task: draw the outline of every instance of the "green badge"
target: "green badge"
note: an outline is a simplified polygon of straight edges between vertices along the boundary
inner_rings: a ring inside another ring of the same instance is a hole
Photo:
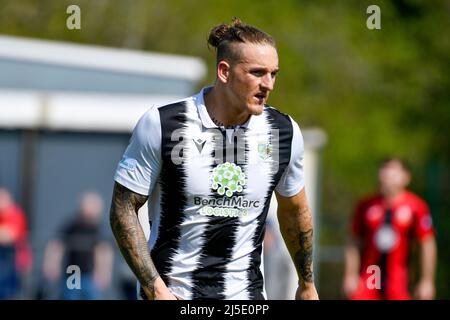
[[[262,142],[258,143],[258,154],[260,158],[264,160],[268,159],[271,155],[272,151],[272,147],[271,147],[270,143],[266,142]]]

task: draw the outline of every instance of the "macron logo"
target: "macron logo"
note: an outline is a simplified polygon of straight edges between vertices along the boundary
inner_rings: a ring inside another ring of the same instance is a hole
[[[199,152],[200,153],[201,153],[206,142],[207,141],[200,138],[197,139],[193,139],[193,141],[197,148]]]

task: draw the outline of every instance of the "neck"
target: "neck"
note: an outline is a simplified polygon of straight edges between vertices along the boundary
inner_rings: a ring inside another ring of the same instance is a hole
[[[381,192],[386,201],[391,204],[399,195],[403,193],[404,190],[402,189],[398,190],[395,190],[388,192],[387,191],[383,192],[383,191]]]
[[[248,120],[250,116],[247,112],[239,110],[240,108],[235,106],[230,100],[225,92],[216,86],[214,86],[211,90],[205,93],[204,99],[206,108],[210,117],[216,125],[226,127],[240,125],[244,123]]]

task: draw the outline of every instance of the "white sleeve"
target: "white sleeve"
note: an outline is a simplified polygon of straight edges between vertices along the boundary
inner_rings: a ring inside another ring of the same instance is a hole
[[[300,192],[303,188],[305,183],[304,180],[304,172],[303,168],[304,156],[304,143],[302,134],[298,125],[292,118],[290,118],[293,128],[293,135],[291,147],[291,155],[289,163],[287,167],[281,177],[275,189],[279,194],[285,197],[290,197],[295,195]]]
[[[157,107],[152,107],[141,117],[133,131],[129,144],[122,158],[117,167],[114,180],[134,192],[144,195],[150,195],[159,176],[161,164],[161,128],[159,111]]]

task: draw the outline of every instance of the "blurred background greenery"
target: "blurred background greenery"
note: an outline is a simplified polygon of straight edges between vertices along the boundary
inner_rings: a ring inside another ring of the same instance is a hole
[[[412,190],[423,196],[429,202],[437,231],[439,254],[437,281],[437,298],[450,298],[450,237],[449,232],[450,182],[450,89],[450,2],[443,0],[430,1],[408,0],[376,1],[266,0],[262,1],[134,0],[123,1],[101,0],[19,0],[0,0],[0,33],[4,34],[160,52],[199,56],[206,61],[210,70],[214,68],[215,56],[213,50],[208,49],[206,41],[210,28],[218,23],[230,21],[234,15],[247,23],[258,26],[275,37],[279,51],[281,71],[270,103],[279,109],[292,115],[302,127],[322,127],[328,135],[328,143],[323,153],[322,192],[320,241],[322,245],[342,246],[346,240],[349,219],[353,204],[361,196],[376,189],[376,171],[379,160],[388,155],[398,155],[408,160],[413,170]],[[342,298],[339,290],[343,269],[342,261],[321,264],[320,292],[322,298]],[[67,18],[66,7],[76,3],[81,9],[82,29],[70,31],[65,27]],[[371,3],[381,7],[381,30],[369,30],[366,26],[367,14],[366,9]],[[208,76],[199,87],[215,80],[213,72],[209,72]]]

